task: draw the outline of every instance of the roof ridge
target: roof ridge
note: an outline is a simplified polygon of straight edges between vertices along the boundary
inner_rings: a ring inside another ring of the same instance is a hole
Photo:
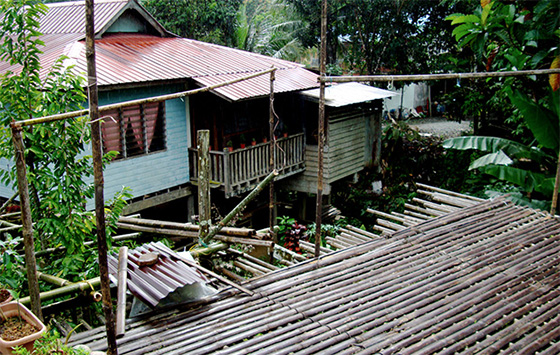
[[[53,3],[46,3],[46,4],[49,8],[60,7],[80,6],[83,5],[85,6],[85,1],[83,0],[80,0],[76,1],[68,1]],[[96,0],[94,4],[105,3],[117,3],[133,1],[134,0]]]

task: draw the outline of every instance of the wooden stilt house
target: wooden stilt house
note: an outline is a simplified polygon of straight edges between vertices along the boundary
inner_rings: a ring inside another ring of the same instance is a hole
[[[195,139],[197,129],[211,130],[211,184],[226,197],[238,196],[252,188],[270,172],[270,144],[273,148],[275,166],[281,173],[279,179],[288,182],[286,186],[299,191],[314,192],[312,176],[316,174],[313,137],[317,119],[317,104],[306,90],[318,88],[317,75],[295,63],[226,47],[178,37],[167,31],[135,0],[100,0],[95,2],[97,70],[100,106],[104,105],[186,91],[226,82],[275,67],[273,112],[275,122],[271,136],[269,122],[271,76],[265,75],[191,96],[153,103],[129,106],[112,110],[101,109],[103,146],[105,151],[118,151],[118,156],[105,170],[105,193],[111,195],[125,186],[130,186],[135,197],[130,212],[191,195],[191,186],[197,183],[197,155]],[[366,85],[353,86],[339,85],[340,89],[333,88],[333,95],[340,100],[329,103],[329,134],[327,184],[357,172],[371,159],[373,130],[378,130],[379,117],[374,114],[374,105],[365,103],[383,97],[379,92],[373,96]],[[39,54],[42,66],[40,75],[44,77],[57,57],[67,55],[66,65],[73,65],[77,75],[86,73],[84,1],[48,4],[50,10],[39,19],[43,53]],[[0,73],[17,72],[19,67],[0,61]],[[14,192],[12,187],[2,186],[0,195],[8,197]],[[344,91],[359,99],[341,98]],[[12,162],[3,162],[2,168],[9,169]],[[364,98],[358,94],[369,92]]]

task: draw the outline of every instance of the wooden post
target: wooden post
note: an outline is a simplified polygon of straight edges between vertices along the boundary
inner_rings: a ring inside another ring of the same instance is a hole
[[[99,115],[97,81],[95,56],[94,27],[94,4],[93,0],[86,0],[86,51],[88,83],[89,109],[91,124],[93,166],[94,170],[95,200],[96,222],[99,269],[100,269],[101,288],[103,300],[102,302],[104,313],[106,320],[106,327],[108,348],[107,353],[113,355],[118,354],[117,350],[115,326],[110,289],[110,284],[108,268],[106,230],[104,200],[104,188],[101,139],[101,129],[99,119]]]
[[[210,189],[210,175],[209,152],[209,148],[210,130],[197,130],[198,166],[198,171],[199,175],[198,177],[199,221],[200,222],[199,235],[200,240],[204,240],[208,234],[210,229],[211,223]]]
[[[273,70],[270,74],[270,91],[269,114],[269,134],[270,138],[269,153],[270,154],[269,161],[270,168],[269,172],[274,171],[275,167],[275,163],[274,150],[275,150],[273,138],[274,130],[274,87],[275,73]],[[274,182],[272,181],[269,186],[269,227],[272,231],[272,227],[276,224],[275,217],[275,209],[274,186]],[[277,240],[276,235],[273,232],[273,238],[276,243]]]
[[[126,302],[127,280],[128,249],[125,245],[119,249],[118,262],[118,281],[117,302],[116,325],[116,336],[120,337],[124,336],[125,332],[126,314]]]
[[[33,230],[33,225],[32,221],[27,178],[24,151],[24,146],[21,128],[15,127],[12,123],[12,134],[16,164],[18,189],[20,197],[21,216],[23,231],[25,259],[25,263],[28,281],[28,285],[31,302],[31,310],[39,319],[43,319],[41,307],[40,294],[37,275]]]
[[[559,192],[560,180],[560,151],[559,154],[557,168],[555,182],[552,199],[551,209],[550,213],[554,216],[556,213]]]
[[[323,186],[323,177],[324,161],[323,161],[325,138],[325,81],[321,79],[320,84],[319,113],[318,124],[319,137],[318,142],[318,163],[317,186],[316,215],[315,248],[315,257],[318,258],[320,254],[321,240],[322,212]],[[320,76],[325,78],[326,68],[327,26],[327,0],[322,0],[321,23],[321,35],[320,58]]]
[[[243,211],[243,210],[251,200],[252,200],[265,188],[268,183],[272,182],[274,178],[278,175],[278,172],[275,170],[271,173],[252,190],[236,207],[217,224],[217,226],[212,229],[203,241],[203,242],[207,243],[209,241],[224,227],[239,213]]]

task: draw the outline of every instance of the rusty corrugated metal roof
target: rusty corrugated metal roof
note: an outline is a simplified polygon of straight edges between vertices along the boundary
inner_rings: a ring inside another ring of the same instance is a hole
[[[98,81],[99,87],[141,85],[148,83],[160,83],[172,80],[183,80],[192,79],[202,86],[217,84],[274,67],[278,69],[274,86],[276,93],[303,90],[318,87],[316,75],[295,63],[240,50],[183,38],[172,37],[134,0],[100,0],[95,2],[96,33],[103,38],[96,39],[96,57]],[[48,4],[50,11],[40,19],[40,29],[44,34],[41,38],[45,44],[41,48],[40,60],[42,65],[41,78],[44,79],[54,61],[62,54],[70,57],[66,65],[75,65],[74,71],[80,75],[87,72],[84,36],[85,3],[80,1]],[[216,93],[232,101],[267,95],[270,89],[269,75],[217,89]],[[133,33],[107,33],[105,32],[126,9],[135,9],[147,23],[160,30],[161,36]],[[0,61],[0,74],[9,71],[17,72],[19,68]]]
[[[208,282],[207,278],[197,270],[192,268],[180,260],[180,256],[160,242],[145,244],[129,252],[128,263],[127,287],[134,295],[147,305],[154,307],[170,293],[181,287],[199,282]],[[143,254],[151,253],[159,254],[159,258],[156,264],[152,266],[139,266],[138,258]],[[108,255],[109,272],[116,278],[118,278],[118,256],[114,255]]]
[[[278,69],[274,86],[276,93],[302,90],[317,87],[317,75],[305,69],[299,64],[249,52],[184,38],[165,38],[144,34],[107,34],[101,39],[96,40],[96,58],[98,81],[98,86],[113,86],[192,79],[202,86],[207,86],[227,81],[274,67]],[[85,57],[85,42],[80,40],[79,34],[41,36],[46,45],[41,48],[44,53],[39,56],[44,68],[49,68],[57,57],[63,54],[71,58],[67,64],[74,64],[76,73],[87,73],[87,63]],[[215,92],[232,101],[267,95],[270,89],[269,75],[259,77],[218,89]],[[8,70],[17,71],[17,67],[5,63],[0,63],[0,73]],[[49,70],[45,69],[41,73],[43,78]]]
[[[47,4],[50,10],[39,19],[40,23],[39,32],[46,34],[74,34],[79,33],[85,36],[85,1],[73,1],[69,2],[64,2]],[[136,0],[96,0],[94,4],[95,24],[95,32],[97,36],[102,35],[114,22],[116,18],[126,10],[130,9],[134,10],[158,31],[161,35],[170,35]]]

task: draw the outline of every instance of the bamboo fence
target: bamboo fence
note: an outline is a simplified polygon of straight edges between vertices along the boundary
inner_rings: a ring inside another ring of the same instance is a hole
[[[229,289],[200,303],[128,320],[126,335],[117,341],[120,354],[285,354],[458,353],[490,352],[517,353],[559,353],[560,283],[557,266],[560,261],[560,220],[540,211],[519,207],[502,199],[490,201],[477,201],[472,205],[394,232],[388,238],[376,236],[367,241],[279,270],[245,282],[243,286],[253,291],[253,295],[233,294]],[[101,351],[106,347],[103,328],[72,335],[71,345],[82,343]],[[347,229],[352,237],[356,240],[367,238],[354,229]]]

